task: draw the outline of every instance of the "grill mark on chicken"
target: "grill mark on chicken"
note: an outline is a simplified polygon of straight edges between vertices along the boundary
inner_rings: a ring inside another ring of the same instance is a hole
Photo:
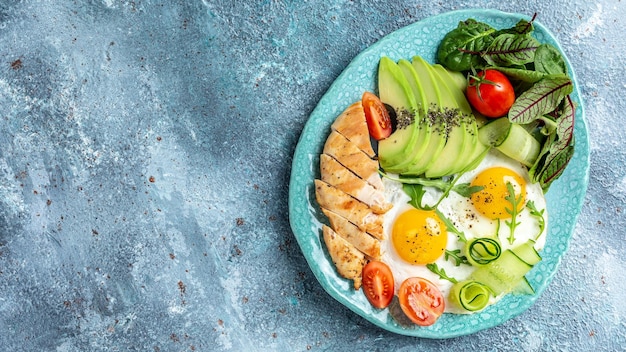
[[[341,114],[336,119],[331,126],[331,129],[341,134],[348,140],[355,144],[357,147],[371,158],[375,158],[376,155],[372,147],[369,133],[364,110],[361,101],[358,101],[351,105]]]
[[[391,208],[391,204],[387,202],[382,191],[377,189],[357,176],[350,170],[341,164],[335,159],[323,153],[320,157],[321,180],[331,185],[359,200],[369,206],[373,212],[380,214],[384,213]]]
[[[360,289],[362,282],[362,270],[366,262],[364,254],[358,250],[329,227],[323,224],[323,238],[332,260],[338,272],[342,277],[353,280],[353,285],[356,290]]]
[[[378,161],[371,158],[342,135],[335,131],[332,131],[326,141],[323,152],[325,154],[331,156],[348,169],[361,178],[369,183],[374,187],[381,190],[384,189],[380,176],[378,173],[379,166]]]

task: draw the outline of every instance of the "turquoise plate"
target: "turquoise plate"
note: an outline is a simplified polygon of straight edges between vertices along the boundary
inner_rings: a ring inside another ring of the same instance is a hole
[[[438,44],[446,33],[455,28],[459,22],[471,18],[488,23],[496,28],[510,27],[523,18],[530,20],[528,16],[481,9],[450,12],[425,19],[393,32],[359,54],[335,81],[314,110],[304,128],[294,154],[290,181],[289,198],[290,224],[303,253],[312,271],[325,290],[334,298],[356,313],[379,327],[398,334],[429,338],[450,338],[469,334],[501,324],[527,310],[544,291],[557,271],[561,259],[566,251],[583,202],[588,183],[589,153],[588,135],[584,117],[583,106],[573,70],[568,60],[567,65],[576,86],[571,98],[578,104],[575,126],[576,150],[573,158],[562,176],[553,183],[546,196],[548,205],[549,223],[547,242],[542,254],[543,260],[526,276],[536,290],[535,295],[508,295],[500,301],[477,314],[467,315],[444,314],[434,325],[428,327],[402,326],[391,317],[387,309],[381,310],[374,309],[365,298],[362,292],[353,290],[351,282],[338,276],[321,239],[321,225],[326,221],[315,200],[313,180],[319,176],[319,156],[330,130],[330,125],[339,114],[352,103],[359,100],[364,91],[375,91],[375,77],[380,56],[388,56],[395,60],[420,55],[430,62],[434,62]],[[557,39],[543,26],[535,20],[534,36],[541,42],[551,43],[560,49]]]

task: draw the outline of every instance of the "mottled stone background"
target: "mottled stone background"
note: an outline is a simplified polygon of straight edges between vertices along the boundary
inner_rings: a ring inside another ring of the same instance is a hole
[[[621,350],[626,344],[626,252],[624,212],[626,208],[626,130],[624,122],[626,83],[626,4],[621,0],[504,2],[500,1],[309,1],[25,0],[0,1],[0,350],[7,351],[125,351],[306,350],[551,351]],[[466,337],[444,340],[427,340],[394,335],[372,325],[328,296],[312,275],[289,228],[287,198],[292,153],[307,118],[331,83],[358,53],[392,31],[429,16],[472,6],[527,14],[538,13],[538,19],[557,36],[576,71],[590,131],[591,161],[589,190],[569,250],[553,282],[530,310],[501,326]]]

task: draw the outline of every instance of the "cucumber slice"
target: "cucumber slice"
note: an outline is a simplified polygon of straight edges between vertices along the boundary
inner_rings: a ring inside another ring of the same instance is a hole
[[[503,251],[498,259],[478,268],[472,273],[471,278],[488,286],[493,291],[496,296],[505,293],[511,292],[528,272],[533,268],[529,265],[510,250]]]
[[[508,118],[504,117],[492,121],[482,126],[478,131],[478,136],[480,142],[487,146],[498,147],[506,140],[509,135],[511,128],[511,124],[508,119]]]
[[[484,237],[482,238],[477,238],[466,242],[465,249],[465,254],[470,264],[474,266],[478,266],[485,265],[493,261],[498,259],[501,254],[501,246],[498,240],[492,238]]]
[[[506,155],[520,162],[528,167],[532,166],[538,157],[541,147],[540,143],[524,128],[518,124],[512,123],[510,127],[510,130],[505,140],[498,146],[496,148]]]
[[[522,260],[529,265],[532,266],[536,265],[542,259],[540,255],[534,247],[534,241],[530,240],[530,241],[524,243],[512,249],[513,253],[515,254]]]
[[[477,311],[483,309],[488,305],[491,294],[491,290],[485,285],[479,282],[471,280],[468,280],[460,282],[454,284],[451,289],[449,298],[451,302],[468,311]]]
[[[526,278],[527,277],[522,277],[522,280],[514,287],[512,292],[515,294],[528,294],[530,295],[535,293],[534,289]]]
[[[541,145],[525,128],[518,124],[510,122],[507,117],[502,117],[491,122],[481,127],[478,131],[479,140],[485,145],[494,147],[504,154],[516,160],[529,167],[533,165],[539,154]]]

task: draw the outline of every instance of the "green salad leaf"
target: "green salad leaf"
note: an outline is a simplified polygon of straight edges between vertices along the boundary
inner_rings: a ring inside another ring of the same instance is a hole
[[[534,83],[540,80],[546,76],[545,73],[533,70],[529,70],[525,68],[509,67],[493,67],[503,73],[510,79],[524,82],[529,83]]]
[[[529,209],[530,215],[536,218],[538,222],[539,230],[536,236],[535,237],[535,241],[538,239],[543,232],[545,228],[546,223],[544,215],[545,211],[545,209],[538,210],[533,200],[529,200],[525,206]]]
[[[424,206],[422,201],[423,197],[426,192],[423,185],[419,184],[402,184],[403,190],[410,198],[409,204],[418,209],[425,209],[426,206]]]
[[[553,46],[548,44],[547,44],[541,44],[535,52],[534,63],[535,72],[538,72],[548,74],[567,74],[567,69],[565,61],[563,57],[559,51]]]
[[[565,59],[560,51],[554,46],[548,43],[541,43],[533,37],[535,14],[529,21],[524,19],[519,21],[512,27],[497,30],[489,25],[470,18],[462,22],[445,36],[437,50],[437,60],[449,69],[455,71],[460,71],[468,75],[476,70],[489,68],[498,70],[506,75],[514,86],[517,97],[507,116],[510,122],[520,125],[528,131],[537,131],[534,135],[541,146],[539,155],[529,171],[533,182],[539,182],[545,193],[551,183],[559,177],[573,156],[574,150],[574,142],[573,133],[576,107],[570,96],[574,89],[572,80],[569,75]]]
[[[438,47],[437,58],[443,65],[454,71],[464,71],[483,66],[483,60],[480,55],[482,51],[490,45],[494,38],[493,34],[497,31],[486,23],[479,22],[473,19],[460,22],[457,28],[446,34]]]
[[[462,184],[457,184],[451,189],[460,195],[467,198],[471,197],[471,195],[484,189],[484,186],[473,186],[472,187],[470,183],[460,183]]]

